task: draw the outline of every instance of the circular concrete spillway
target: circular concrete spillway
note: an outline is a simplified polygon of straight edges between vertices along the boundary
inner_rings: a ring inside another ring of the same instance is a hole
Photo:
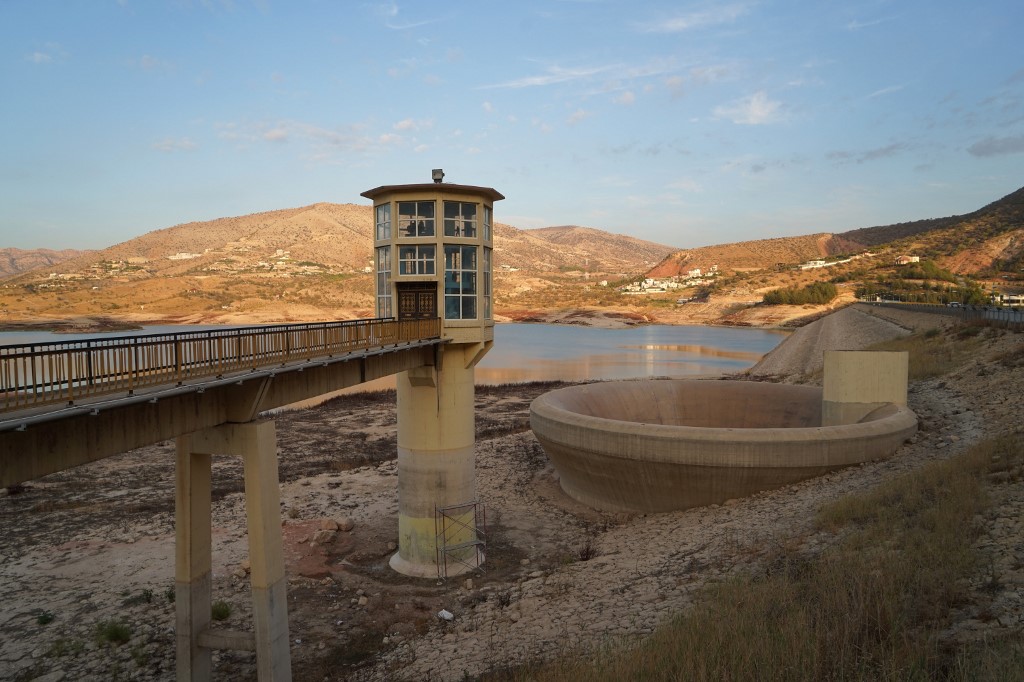
[[[739,381],[639,380],[588,384],[553,391],[536,398],[531,405],[531,427],[559,473],[561,486],[570,496],[590,506],[610,511],[661,512],[717,503],[810,478],[846,466],[889,456],[916,431],[917,417],[907,407],[890,403],[874,410],[857,423],[821,427],[822,389],[813,387]]]

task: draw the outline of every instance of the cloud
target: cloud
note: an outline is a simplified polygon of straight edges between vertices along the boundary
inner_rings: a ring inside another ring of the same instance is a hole
[[[394,130],[403,131],[417,131],[425,129],[429,129],[433,127],[433,120],[429,119],[417,120],[411,118],[407,118],[397,122],[392,126]]]
[[[713,112],[715,117],[728,119],[737,124],[748,125],[762,125],[776,122],[782,119],[781,103],[770,99],[763,90],[729,104],[716,107]]]
[[[136,60],[132,60],[132,64],[146,71],[161,71],[168,72],[174,69],[174,65],[172,62],[155,57],[151,55],[146,54]]]
[[[867,21],[851,20],[846,26],[846,30],[855,31],[865,28],[871,27],[885,23],[891,20],[890,18],[884,18]]]
[[[577,109],[576,111],[569,115],[566,122],[570,125],[574,125],[578,123],[591,116],[590,112],[586,112],[585,110],[581,109]]]
[[[33,51],[25,56],[25,60],[35,64],[48,64],[64,60],[67,56],[67,53],[59,43],[49,42],[44,44],[42,49]]]
[[[198,146],[194,141],[187,137],[177,139],[171,138],[165,138],[157,142],[153,143],[152,147],[157,150],[169,153],[180,151],[189,151],[194,149]]]
[[[690,178],[681,178],[666,185],[670,189],[675,189],[693,193],[698,193],[703,191],[703,187],[696,181]]]
[[[967,150],[971,155],[978,157],[999,156],[997,155],[1024,153],[1024,135],[997,138],[991,136],[978,141],[970,146]]]
[[[668,89],[674,98],[681,97],[684,93],[684,77],[677,75],[671,76],[665,79],[665,84]]]
[[[871,99],[885,95],[890,94],[901,91],[905,88],[905,85],[896,85],[880,89],[871,93],[866,98]]]
[[[655,21],[639,24],[638,29],[643,32],[650,33],[677,33],[734,21],[741,16],[747,13],[748,9],[745,4],[733,4],[712,8],[707,10],[682,14]]]
[[[854,163],[861,164],[867,162],[895,156],[910,149],[906,143],[899,142],[860,152],[854,152],[843,150],[832,151],[826,154],[826,159],[839,163]]]
[[[278,127],[266,131],[262,134],[262,138],[267,141],[274,142],[288,142],[288,132],[284,128]]]
[[[491,113],[494,111],[494,107],[490,101],[484,101],[481,106],[483,110],[487,113]]]
[[[517,89],[531,87],[544,86],[584,79],[607,72],[616,67],[612,65],[606,66],[571,68],[565,68],[553,65],[546,68],[546,74],[520,78],[500,83],[482,86],[482,89],[493,89],[500,88]]]
[[[612,100],[617,104],[628,105],[632,105],[636,99],[635,94],[631,91],[628,90],[623,92]]]

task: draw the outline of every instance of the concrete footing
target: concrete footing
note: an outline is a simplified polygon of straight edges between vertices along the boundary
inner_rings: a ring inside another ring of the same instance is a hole
[[[285,574],[281,528],[275,429],[272,420],[239,424],[227,424],[177,438],[176,514],[176,603],[177,677],[179,681],[200,682],[211,679],[211,648],[234,648],[256,650],[258,680],[275,682],[291,680]],[[254,623],[254,634],[210,630],[212,596],[211,535],[211,457],[214,453],[243,457]]]

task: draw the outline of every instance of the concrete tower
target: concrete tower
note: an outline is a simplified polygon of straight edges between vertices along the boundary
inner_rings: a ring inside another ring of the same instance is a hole
[[[438,575],[439,558],[450,576],[474,566],[477,549],[473,507],[458,508],[475,500],[474,433],[474,367],[493,344],[492,277],[493,203],[505,197],[491,188],[444,183],[442,170],[433,170],[433,183],[380,186],[361,194],[374,202],[377,315],[401,320],[441,319],[442,338],[448,342],[439,348],[434,366],[398,374],[399,549],[389,562],[394,570],[407,575],[429,577]],[[440,517],[437,510],[447,510],[449,515]]]

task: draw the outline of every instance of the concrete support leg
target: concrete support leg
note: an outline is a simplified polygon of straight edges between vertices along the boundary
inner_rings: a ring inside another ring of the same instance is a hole
[[[199,635],[210,626],[211,612],[211,455],[192,453],[191,436],[185,435],[177,438],[176,501],[176,567],[175,590],[176,618],[176,663],[177,679],[182,682],[210,680],[211,670],[211,651],[199,645]]]
[[[257,677],[262,682],[291,681],[289,638],[279,492],[275,429],[272,421],[224,425],[178,438],[177,533],[177,663],[179,680],[202,681],[210,679],[210,650],[203,645],[213,646],[212,642],[235,643],[238,648],[255,649],[257,657]],[[216,638],[209,632],[211,600],[211,569],[210,454],[236,455],[243,457],[255,636],[219,631]]]
[[[240,425],[236,428],[248,431],[247,438],[253,442],[243,456],[251,577],[257,660],[258,680],[291,681],[288,619],[286,595],[287,586],[284,565],[280,510],[280,499],[274,423],[267,421],[262,423]]]
[[[391,568],[403,574],[422,577],[435,577],[438,573],[435,521],[435,509],[469,502],[475,499],[474,440],[474,371],[463,346],[454,344],[445,348],[438,369],[426,368],[401,373],[397,377],[398,402],[399,549],[390,562]],[[467,525],[452,530],[447,544],[455,544],[472,538],[475,532],[471,511],[465,514]],[[461,572],[450,566],[449,575]]]

